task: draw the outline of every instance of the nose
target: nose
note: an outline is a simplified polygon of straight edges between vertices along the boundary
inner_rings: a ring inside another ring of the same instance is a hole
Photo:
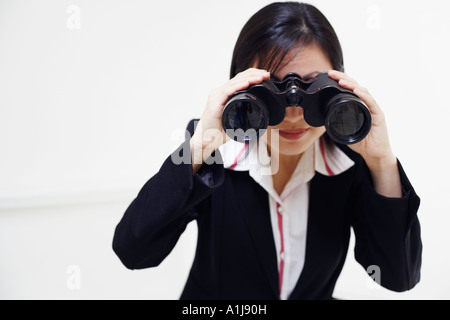
[[[295,122],[303,120],[304,116],[304,111],[302,107],[289,107],[285,109],[286,111],[286,115],[284,121]]]

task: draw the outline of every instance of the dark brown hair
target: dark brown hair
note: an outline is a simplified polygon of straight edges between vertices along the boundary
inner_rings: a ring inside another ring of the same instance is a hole
[[[294,2],[276,2],[263,8],[251,17],[242,30],[237,41],[233,54],[230,74],[231,78],[243,71],[253,66],[256,60],[258,64],[258,68],[267,70],[273,73],[279,68],[284,57],[294,48],[300,49],[302,46],[317,43],[328,57],[334,69],[344,72],[344,65],[342,49],[336,33],[327,19],[317,8],[309,4]]]

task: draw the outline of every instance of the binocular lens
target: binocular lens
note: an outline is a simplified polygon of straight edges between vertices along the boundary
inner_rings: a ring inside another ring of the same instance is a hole
[[[371,129],[371,116],[367,107],[361,102],[352,97],[351,99],[342,98],[335,100],[328,113],[326,121],[327,133],[335,140],[343,144],[353,144],[359,142],[365,138]]]
[[[354,105],[349,104],[345,104],[340,107],[335,109],[331,111],[330,118],[329,129],[333,131],[336,134],[343,137],[347,136],[351,136],[357,133],[362,128],[364,121],[364,116],[360,108]]]
[[[231,138],[239,142],[249,142],[259,138],[259,130],[263,130],[267,129],[269,118],[268,112],[264,104],[252,96],[248,95],[237,96],[228,103],[222,117],[222,124],[224,129]]]

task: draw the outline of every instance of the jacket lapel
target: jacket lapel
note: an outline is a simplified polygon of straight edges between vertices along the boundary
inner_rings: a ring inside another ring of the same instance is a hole
[[[323,292],[317,290],[320,288],[324,288],[330,279],[335,276],[334,272],[340,272],[347,253],[350,227],[342,212],[346,202],[349,185],[348,184],[350,172],[347,172],[338,176],[328,177],[318,173],[311,181],[310,188],[310,197],[308,213],[307,239],[306,243],[305,260],[303,270],[289,299],[301,299],[305,297],[323,297]],[[328,272],[328,278],[322,276]]]
[[[235,191],[235,196],[236,202],[240,207],[245,223],[248,229],[259,257],[261,266],[263,267],[271,287],[276,297],[279,297],[278,274],[277,260],[276,251],[270,216],[269,198],[267,192],[252,179],[247,172],[240,172],[235,174],[238,176],[240,181],[236,181],[233,186]]]

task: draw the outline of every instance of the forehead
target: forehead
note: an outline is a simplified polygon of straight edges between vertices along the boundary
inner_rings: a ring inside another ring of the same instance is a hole
[[[283,60],[279,68],[275,74],[278,78],[283,78],[288,74],[293,72],[298,74],[304,78],[311,75],[323,72],[327,72],[332,69],[332,65],[327,56],[319,46],[315,44],[304,46],[300,49],[293,49]]]

